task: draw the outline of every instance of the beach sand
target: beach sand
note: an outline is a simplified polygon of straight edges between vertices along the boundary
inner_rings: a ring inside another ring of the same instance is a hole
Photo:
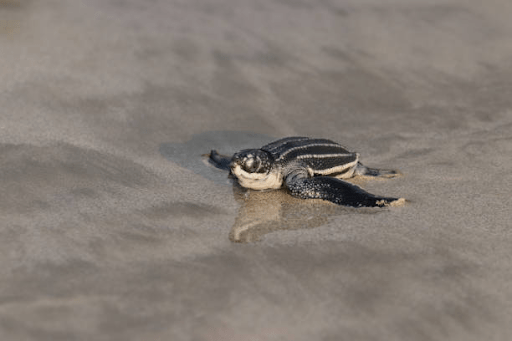
[[[512,6],[508,0],[476,1],[354,1],[250,0],[60,1],[0,0],[0,340],[308,340],[509,340],[512,333],[512,213]],[[316,200],[306,201],[293,198],[283,190],[259,192],[242,189],[222,171],[208,165],[203,155],[214,149],[227,155],[243,148],[258,147],[277,138],[295,135],[330,138],[359,153],[365,166],[399,169],[404,175],[393,179],[356,182],[372,193],[408,199],[404,206],[381,209],[352,209]]]

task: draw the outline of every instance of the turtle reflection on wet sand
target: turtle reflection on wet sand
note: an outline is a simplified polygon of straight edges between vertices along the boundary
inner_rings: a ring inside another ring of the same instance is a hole
[[[319,139],[304,137],[287,137],[268,144],[258,149],[247,149],[237,152],[230,158],[223,157],[213,149],[210,154],[210,161],[219,168],[230,169],[230,173],[236,178],[242,187],[258,190],[278,189],[284,187],[288,189],[290,194],[296,197],[304,199],[323,199],[339,205],[355,207],[382,207],[399,205],[404,203],[405,199],[401,198],[377,196],[369,193],[357,186],[342,180],[358,176],[393,178],[401,174],[397,171],[369,168],[359,162],[359,154],[349,151],[337,143],[327,139]]]
[[[382,213],[383,211],[370,208],[353,208],[334,205],[327,205],[320,200],[303,200],[290,196],[284,190],[268,191],[253,191],[234,184],[233,189],[234,198],[240,206],[236,217],[228,236],[230,241],[238,243],[250,243],[257,242],[264,238],[267,234],[279,231],[304,230],[313,229],[327,224],[331,217],[344,216],[355,214],[373,215]]]

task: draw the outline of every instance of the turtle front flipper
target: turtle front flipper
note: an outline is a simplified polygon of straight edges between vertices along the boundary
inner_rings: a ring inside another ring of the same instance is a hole
[[[292,195],[304,199],[320,199],[327,200],[336,204],[341,205],[355,207],[383,207],[387,206],[404,199],[376,196],[367,192],[355,185],[343,181],[336,178],[326,177],[309,177],[303,172],[290,174],[286,179],[286,184]]]
[[[224,155],[220,155],[216,150],[211,150],[210,154],[206,154],[205,156],[209,156],[209,162],[217,168],[224,170],[230,170],[229,166],[232,158]]]

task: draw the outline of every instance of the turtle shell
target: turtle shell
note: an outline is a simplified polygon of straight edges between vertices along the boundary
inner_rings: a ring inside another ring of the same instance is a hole
[[[319,139],[304,137],[287,137],[263,146],[261,149],[269,153],[273,158],[275,163],[283,166],[290,165],[297,163],[307,167],[308,171],[311,175],[338,176],[346,175],[348,178],[352,175],[354,168],[358,162],[359,154],[348,151],[346,148],[335,142],[327,139]]]

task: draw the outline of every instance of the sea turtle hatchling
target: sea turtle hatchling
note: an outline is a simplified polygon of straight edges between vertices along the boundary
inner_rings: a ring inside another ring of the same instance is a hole
[[[231,159],[221,156],[213,149],[210,154],[210,160],[219,168],[230,169],[231,174],[236,177],[242,187],[258,190],[275,189],[286,187],[293,196],[305,199],[320,199],[327,200],[336,204],[355,207],[382,207],[402,203],[404,199],[377,196],[369,193],[357,186],[341,180],[350,178],[357,175],[392,178],[400,174],[398,171],[369,168],[359,162],[359,154],[349,151],[337,143],[327,139],[320,139],[304,137],[287,137],[268,144],[258,149],[245,149],[234,154]]]

